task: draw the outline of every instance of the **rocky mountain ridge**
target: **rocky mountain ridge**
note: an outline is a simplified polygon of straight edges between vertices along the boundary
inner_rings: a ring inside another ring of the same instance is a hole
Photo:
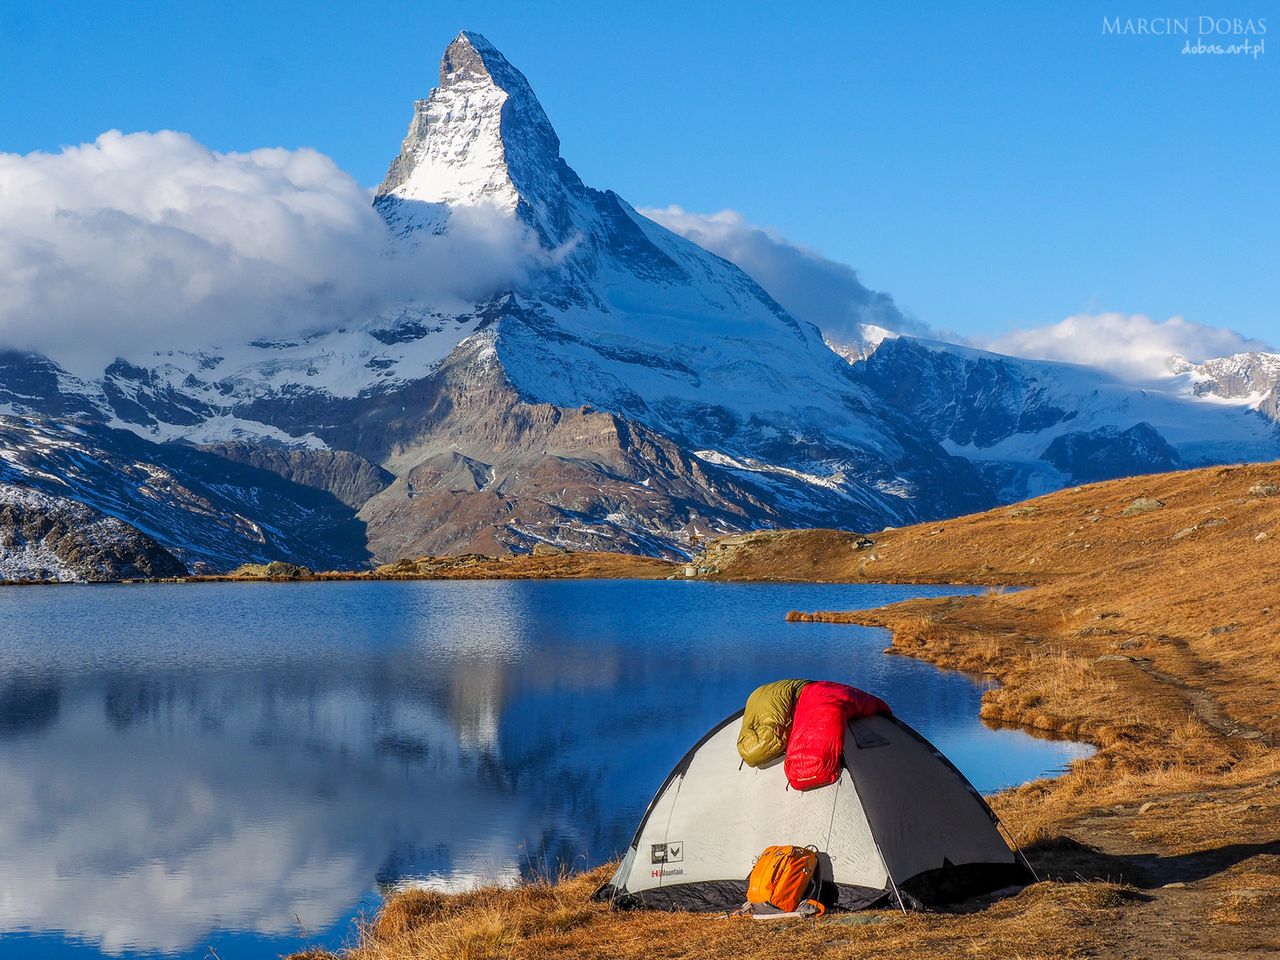
[[[1170,368],[1174,374],[1190,374],[1194,384],[1193,390],[1197,396],[1245,400],[1262,415],[1274,422],[1280,423],[1280,353],[1249,352],[1194,363],[1181,356],[1171,357]]]
[[[298,484],[271,472],[183,444],[155,444],[128,431],[114,429],[92,421],[65,422],[49,418],[0,416],[0,483],[86,506],[95,515],[114,517],[160,544],[194,572],[226,571],[244,562],[291,560],[322,569],[363,565],[369,558],[364,528],[352,509],[329,492]],[[314,456],[310,451],[300,451],[298,457]]]
[[[905,336],[881,340],[868,354],[851,358],[855,373],[873,393],[928,430],[950,453],[969,459],[991,484],[999,500],[1010,502],[1074,484],[1193,466],[1280,458],[1280,430],[1242,379],[1210,379],[1210,371],[1234,368],[1219,361],[1178,367],[1166,378],[1140,382],[1127,381],[1097,369],[1067,363],[1021,359],[947,343]],[[1256,365],[1265,372],[1264,359]]]

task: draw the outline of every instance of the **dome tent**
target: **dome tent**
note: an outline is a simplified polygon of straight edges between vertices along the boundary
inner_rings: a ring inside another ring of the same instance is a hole
[[[852,720],[846,728],[842,767],[835,783],[808,791],[789,790],[781,760],[753,769],[741,761],[736,746],[739,711],[708,732],[678,763],[650,803],[615,875],[594,894],[618,907],[703,911],[733,910],[742,904],[753,861],[765,847],[776,844],[813,845],[820,851],[821,899],[828,907],[851,910],[878,906],[925,907],[951,902],[1034,880],[1028,864],[1003,841],[995,814],[964,776],[929,742],[896,717],[878,715]]]

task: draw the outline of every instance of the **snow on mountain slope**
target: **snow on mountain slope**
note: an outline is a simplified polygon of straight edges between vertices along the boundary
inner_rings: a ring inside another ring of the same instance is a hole
[[[444,54],[439,87],[416,105],[408,136],[375,202],[393,226],[413,222],[420,206],[495,204],[536,231],[547,247],[558,250],[556,266],[504,301],[487,336],[507,381],[527,400],[567,407],[586,405],[619,413],[695,448],[720,450],[731,457],[792,460],[807,472],[854,485],[857,470],[871,470],[883,490],[913,489],[905,451],[923,441],[909,425],[889,414],[859,386],[813,326],[797,322],[740,269],[644,217],[611,192],[588,188],[558,155],[559,141],[523,77],[483,37],[463,32]],[[440,222],[434,207],[426,214],[433,227]]]
[[[559,141],[525,78],[478,34],[464,32],[445,52],[441,62],[440,84],[427,99],[416,101],[408,133],[379,190],[376,204],[387,220],[401,233],[424,227],[433,231],[445,228],[451,206],[486,203],[513,215],[523,198],[514,178],[522,179],[527,187],[559,153]]]
[[[885,342],[853,368],[861,380],[880,397],[926,427],[952,453],[972,460],[1000,485],[1002,498],[1016,498],[1099,477],[1096,466],[1101,451],[1107,451],[1116,475],[1194,465],[1280,458],[1280,433],[1275,424],[1258,415],[1251,397],[1226,398],[1203,391],[1204,374],[1187,367],[1164,378],[1136,383],[1087,367],[1058,362],[1025,360],[945,343],[905,337]],[[1149,432],[1125,433],[1145,424]]]
[[[202,564],[213,570],[227,570],[242,563],[287,559],[323,568],[355,566],[368,558],[362,528],[351,509],[331,494],[292,482],[266,470],[257,469],[186,445],[152,443],[133,434],[88,421],[69,423],[43,418],[0,416],[0,483],[87,505],[95,515],[114,517],[151,538],[189,565]]]
[[[901,335],[897,332],[875,324],[860,323],[856,326],[851,336],[847,335],[838,340],[826,335],[826,342],[830,348],[850,363],[856,363],[871,356],[885,340],[893,339]]]
[[[1194,394],[1199,397],[1213,397],[1242,401],[1273,422],[1280,422],[1280,354],[1259,352],[1233,354],[1227,357],[1210,359],[1197,364],[1180,357],[1171,358],[1170,372],[1189,375]]]
[[[255,340],[249,343],[153,351],[136,363],[117,359],[104,373],[97,408],[117,425],[161,441],[180,439],[202,443],[250,439],[292,447],[324,448],[325,442],[303,426],[286,431],[243,411],[253,406],[308,397],[350,399],[387,390],[424,377],[482,322],[481,311],[446,314],[413,303],[402,308],[333,330],[305,337]]]

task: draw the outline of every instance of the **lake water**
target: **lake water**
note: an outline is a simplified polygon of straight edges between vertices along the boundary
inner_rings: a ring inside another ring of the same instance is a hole
[[[651,795],[686,749],[761,682],[791,676],[834,679],[873,690],[941,748],[984,792],[1058,771],[1084,748],[986,728],[976,719],[983,685],[974,678],[883,653],[885,632],[847,625],[784,623],[788,609],[861,609],[905,598],[966,592],[938,587],[601,581],[491,581],[100,586],[0,589],[0,954],[5,960],[139,955],[258,960],[317,942],[336,946],[348,937],[352,916],[376,909],[380,891],[403,881],[450,888],[599,863],[620,853]]]

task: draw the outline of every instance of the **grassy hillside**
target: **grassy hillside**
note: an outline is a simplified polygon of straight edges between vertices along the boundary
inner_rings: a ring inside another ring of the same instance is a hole
[[[1280,464],[1199,470],[1095,484],[970,517],[861,537],[832,531],[794,531],[733,537],[711,544],[698,567],[708,578],[959,582],[1026,586],[969,597],[911,601],[870,612],[800,611],[790,616],[799,632],[810,619],[882,624],[893,630],[892,652],[996,677],[1002,684],[985,697],[982,712],[991,723],[1024,723],[1044,735],[1086,739],[1100,748],[1063,777],[999,794],[993,803],[1046,880],[1008,899],[958,913],[833,915],[815,922],[760,924],[695,915],[613,914],[586,901],[603,872],[513,891],[488,890],[454,897],[412,892],[393,899],[352,950],[356,960],[481,957],[703,958],[882,957],[1271,956],[1280,950],[1280,749]]]

